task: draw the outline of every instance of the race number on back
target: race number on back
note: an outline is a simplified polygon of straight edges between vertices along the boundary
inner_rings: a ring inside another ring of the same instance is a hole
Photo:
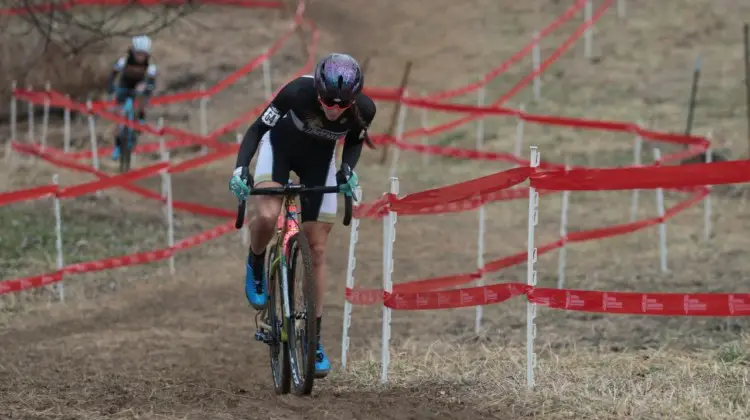
[[[264,112],[261,117],[261,121],[268,126],[271,127],[275,126],[275,125],[281,117],[281,116],[277,108],[272,105],[270,105]]]

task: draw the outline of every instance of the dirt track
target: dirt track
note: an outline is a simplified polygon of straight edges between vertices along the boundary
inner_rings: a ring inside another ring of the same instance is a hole
[[[737,340],[749,326],[742,320],[604,316],[543,310],[539,319],[541,368],[539,395],[523,394],[522,360],[515,357],[523,343],[523,300],[485,308],[485,332],[478,337],[472,333],[474,309],[394,314],[394,380],[388,388],[373,387],[378,368],[379,308],[355,308],[352,359],[359,364],[354,373],[339,372],[344,259],[348,235],[339,225],[333,232],[329,258],[331,278],[324,322],[324,341],[335,368],[330,378],[317,382],[312,398],[273,396],[266,348],[253,340],[253,313],[242,296],[243,249],[234,233],[178,257],[177,278],[171,279],[161,263],[98,274],[130,280],[118,292],[12,315],[0,333],[0,418],[63,419],[133,418],[196,419],[389,419],[528,418],[549,414],[553,418],[672,418],[676,412],[706,418],[732,418],[725,397],[741,412],[747,408],[746,374],[750,353],[736,350],[737,367],[707,351]],[[431,0],[435,10],[426,10],[423,1],[313,0],[308,13],[323,29],[323,50],[338,49],[373,57],[371,83],[380,86],[396,85],[404,60],[415,59],[412,89],[436,90],[464,85],[520,48],[540,22],[551,22],[568,4],[546,1],[527,3],[480,0],[470,7],[454,0]],[[651,1],[632,0],[625,23],[609,15],[596,34],[595,49],[604,59],[596,65],[581,61],[581,49],[564,56],[544,82],[545,99],[534,105],[538,112],[634,120],[653,111],[661,128],[681,126],[688,73],[676,78],[695,52],[689,41],[678,49],[670,40],[683,38],[683,23],[696,21],[697,35],[685,36],[706,50],[706,62],[732,66],[723,49],[732,43],[729,30],[715,34],[739,14],[723,3],[695,0],[692,8],[669,11],[681,17],[666,25]],[[671,274],[658,274],[655,231],[572,247],[569,253],[568,285],[601,290],[742,291],[749,237],[737,227],[748,221],[744,200],[716,200],[715,241],[701,242],[701,209],[692,209],[669,225]],[[216,32],[182,28],[157,44],[164,56],[173,48],[172,62],[164,65],[176,77],[195,51],[212,55],[190,68],[211,84],[260,51],[288,23],[264,12],[212,9],[198,19]],[[476,214],[399,219],[395,267],[398,281],[474,270]],[[559,161],[572,152],[605,153],[628,149],[632,138],[617,144],[610,133],[528,127],[528,138],[542,145],[543,157]],[[495,164],[434,159],[428,168],[404,154],[402,193],[475,177],[498,169]],[[525,242],[525,202],[510,202],[488,207],[487,259],[516,253]],[[224,190],[232,159],[175,177],[175,198],[232,209],[233,201]],[[612,225],[627,217],[628,194],[574,194],[570,229]],[[704,100],[712,106],[711,123],[722,146],[740,130],[731,100],[737,90],[724,83],[724,68],[706,70]],[[217,96],[209,106],[209,124],[217,125],[261,100],[258,74]],[[368,220],[362,226],[356,276],[359,285],[377,286],[380,274],[380,225]],[[369,200],[384,190],[384,171],[369,154],[358,169]],[[558,198],[544,200],[538,240],[557,238]],[[273,63],[277,85],[300,64],[299,45],[290,44]],[[499,131],[494,149],[508,151],[515,123],[497,118],[490,122]],[[501,93],[530,68],[527,62],[500,78],[489,94]],[[540,283],[555,284],[556,255],[540,258]],[[134,197],[112,192],[132,214],[158,211]],[[651,365],[652,351],[679,362],[690,374],[674,379],[679,366]],[[487,281],[514,281],[524,273],[521,266],[496,274]],[[643,385],[642,374],[664,372],[658,389]],[[168,113],[196,115],[197,103],[168,107]],[[653,197],[643,194],[640,216],[653,216]],[[379,108],[378,131],[387,125],[390,108]],[[559,35],[544,45],[544,56],[563,39]],[[634,409],[645,399],[663,406]],[[689,353],[674,359],[671,348]],[[576,25],[572,23],[560,29],[567,35]],[[662,39],[666,53],[652,43]],[[621,364],[612,362],[612,355],[622,355]],[[158,179],[143,183],[156,189]],[[81,275],[68,283],[89,281]],[[408,124],[418,125],[417,112]],[[203,227],[219,223],[205,219]]]
[[[324,418],[359,419],[476,418],[477,414],[463,407],[409,397],[409,389],[391,389],[365,394],[333,389],[323,381],[318,382],[311,398],[275,397],[271,387],[267,353],[262,345],[253,341],[252,312],[242,298],[240,284],[239,250],[230,255],[223,247],[215,246],[209,258],[218,262],[210,268],[201,263],[177,267],[181,276],[191,272],[191,277],[164,284],[150,282],[98,300],[95,307],[71,307],[50,313],[30,314],[18,325],[12,325],[0,334],[0,404],[4,413],[12,418],[206,418],[311,419]],[[326,343],[339,343],[340,310],[332,307],[326,320],[329,325]],[[338,359],[336,347],[331,346],[332,356]]]

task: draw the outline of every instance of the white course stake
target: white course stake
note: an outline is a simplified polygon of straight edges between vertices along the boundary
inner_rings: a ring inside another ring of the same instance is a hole
[[[11,139],[17,142],[17,121],[18,117],[17,110],[17,101],[16,97],[14,93],[11,94],[10,107],[11,119],[10,123]],[[11,88],[13,93],[17,88],[17,82],[13,80]]]
[[[90,135],[90,141],[92,156],[92,164],[95,170],[99,171],[99,161],[97,140],[97,136],[94,116],[92,112],[92,104],[91,100],[87,100],[86,105],[89,131]],[[97,190],[95,194],[97,197],[101,197],[101,190]]]
[[[383,283],[384,295],[390,295],[392,291],[393,251],[393,244],[396,237],[395,226],[397,219],[397,214],[390,210],[383,219],[383,245],[384,249],[383,262]],[[389,346],[391,334],[391,309],[384,304],[383,307],[382,332],[381,361],[381,383],[384,384],[388,382],[388,372],[390,360]],[[399,182],[397,177],[391,177],[389,193],[397,195],[399,190]]]
[[[626,7],[625,0],[617,0],[617,12],[618,18],[625,18],[626,14]]]
[[[520,104],[519,109],[520,113],[517,120],[517,126],[516,133],[514,154],[520,158],[522,153],[522,149],[524,134],[524,127],[525,121],[522,116],[525,109],[524,104]]]
[[[540,100],[541,79],[541,75],[539,72],[541,64],[540,35],[538,31],[534,33],[534,44],[532,50],[532,66],[534,74],[533,83],[533,92],[535,100]]]
[[[704,240],[710,240],[712,228],[711,213],[712,208],[711,197],[711,186],[707,184],[706,188],[708,189],[708,195],[704,199]],[[705,150],[705,163],[712,163],[713,159],[713,152],[710,146]],[[707,135],[707,138],[711,143],[712,139],[712,133],[710,130]]]
[[[164,160],[166,152],[167,156],[167,162],[169,158],[168,153],[169,153],[166,147],[165,141],[162,130],[164,126],[164,117],[159,117],[157,121],[157,130],[161,133],[159,137],[160,153],[160,158],[163,162]],[[167,197],[166,193],[167,189],[167,182],[165,174],[161,172],[161,197],[164,203],[166,204]],[[162,207],[162,212],[165,218],[165,221],[167,221],[167,214],[166,207]]]
[[[201,136],[207,136],[208,132],[207,121],[207,109],[208,97],[206,94],[205,84],[200,84],[200,90],[203,94],[200,99],[199,106],[200,130]],[[201,147],[200,154],[202,155],[206,155],[208,150],[206,145]]]
[[[49,96],[48,96],[51,90],[51,86],[48,80],[45,85],[45,93],[46,93],[43,106],[43,118],[41,135],[40,139],[41,145],[41,151],[44,152],[46,148],[47,139],[49,122],[50,103]]]
[[[405,127],[405,122],[407,114],[407,106],[404,104],[402,104],[399,113],[396,137],[399,141],[403,140],[403,135]],[[392,158],[390,170],[390,177],[396,177],[399,158],[400,156],[400,148],[395,145],[391,146],[392,152]],[[404,97],[408,94],[404,91]]]
[[[567,190],[562,193],[562,203],[560,227],[560,236],[563,241],[562,246],[559,251],[558,272],[558,277],[557,288],[560,289],[564,288],[567,245],[567,229],[568,217],[569,199],[570,191]],[[570,169],[569,163],[566,163],[566,170]]]
[[[56,262],[58,271],[63,269],[64,265],[62,242],[61,215],[61,207],[60,200],[56,194],[53,198],[54,204],[55,225],[56,243],[56,249],[57,255]],[[64,285],[62,281],[59,281],[55,287],[57,291],[59,301],[64,303]],[[53,184],[59,185],[59,178],[56,173],[53,177]]]
[[[639,189],[633,189],[632,191],[630,215],[630,222],[634,222],[637,218],[639,195]],[[635,139],[634,148],[634,166],[640,167],[642,163],[641,161],[642,147],[642,138],[640,134],[638,134]],[[638,121],[638,126],[641,127],[642,126],[640,121]]]
[[[477,251],[477,267],[480,273],[480,277],[477,284],[480,287],[484,286],[485,280],[483,272],[485,263],[484,264],[485,241],[485,207],[483,205],[479,207],[478,216],[478,228]],[[475,325],[475,333],[479,334],[481,330],[481,326],[483,314],[483,305],[476,306]]]
[[[18,141],[17,136],[17,100],[14,93],[17,87],[16,81],[13,81],[11,87],[10,112],[10,137],[6,145],[6,161],[9,161],[11,159],[12,149],[12,141]]]
[[[348,252],[348,260],[346,276],[346,287],[348,291],[354,288],[354,274],[356,266],[356,255],[355,251],[358,238],[358,231],[360,220],[357,218],[352,218],[350,232],[350,240]],[[349,330],[351,326],[352,303],[345,299],[344,308],[341,361],[342,369],[346,370],[349,351],[349,346],[350,342],[349,335]],[[360,187],[355,195],[361,201],[353,202],[354,209],[363,201],[362,189]]]
[[[165,211],[167,226],[167,241],[170,249],[174,246],[174,228],[173,209],[172,190],[171,177],[168,166],[167,168],[161,171],[163,186],[162,196],[166,198],[165,205]],[[168,163],[170,159],[163,135],[159,141],[161,158],[162,162]],[[171,255],[169,259],[169,270],[171,275],[175,275],[175,268],[174,255]],[[163,125],[163,118],[159,118],[159,122],[160,126]]]
[[[593,33],[594,27],[592,25],[587,27],[584,34],[584,56],[586,59],[590,59],[592,55],[592,51]],[[584,18],[585,22],[589,22],[592,20],[593,6],[592,0],[587,0],[585,4],[584,11]]]
[[[29,144],[35,144],[34,133],[34,105],[30,100],[27,104],[28,118],[27,116],[28,130],[28,140],[27,138]],[[32,86],[28,85],[27,89],[29,92],[32,90]]]
[[[67,153],[70,151],[71,133],[71,112],[70,108],[66,106],[64,109],[64,124],[63,143],[64,141],[63,148],[64,152]],[[66,95],[66,98],[69,99],[69,95]]]
[[[662,220],[659,226],[659,239],[660,261],[660,268],[662,273],[668,272],[667,261],[666,227],[666,221]],[[656,190],[657,198],[657,204],[658,216],[662,219],[665,215],[664,197],[663,188],[659,188]],[[654,158],[657,163],[661,163],[661,153],[659,149],[654,149],[653,154],[654,154]]]
[[[483,204],[478,210],[478,228],[477,251],[477,267],[480,273],[482,273],[484,265],[485,231],[485,208]],[[476,149],[481,150],[483,146],[484,134],[484,116],[477,121],[476,136]],[[478,304],[475,308],[475,333],[479,334],[481,330],[481,325],[483,314],[483,306]],[[486,91],[485,87],[481,87],[478,92],[477,105],[481,108],[484,104]],[[479,279],[477,285],[480,287],[484,286],[484,275],[481,274]]]
[[[270,58],[271,57],[267,57],[262,63],[263,80],[265,96],[267,100],[272,100],[272,88]]]
[[[537,258],[537,251],[534,241],[535,227],[538,221],[538,207],[539,195],[535,188],[529,186],[528,224],[527,253],[527,285],[531,287],[536,287],[537,281],[537,274],[535,269],[535,265]],[[526,345],[527,361],[527,386],[529,390],[534,389],[534,369],[536,365],[536,355],[534,352],[534,342],[536,335],[536,327],[535,322],[537,307],[535,303],[527,299],[527,341]],[[530,167],[534,168],[539,166],[540,160],[540,156],[536,146],[531,146]]]

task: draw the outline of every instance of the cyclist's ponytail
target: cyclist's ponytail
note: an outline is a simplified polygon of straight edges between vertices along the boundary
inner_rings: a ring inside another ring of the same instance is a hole
[[[369,137],[368,132],[368,124],[364,120],[358,107],[355,100],[352,105],[353,111],[355,118],[364,131],[363,139],[369,148],[374,149],[376,148]]]

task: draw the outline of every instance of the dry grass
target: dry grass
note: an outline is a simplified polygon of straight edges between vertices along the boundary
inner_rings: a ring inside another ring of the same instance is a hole
[[[610,419],[699,419],[738,419],[750,416],[750,408],[747,403],[750,355],[746,352],[747,339],[742,338],[722,348],[697,352],[682,352],[665,349],[652,349],[624,354],[582,348],[563,351],[544,351],[536,371],[537,390],[530,393],[526,390],[525,355],[517,348],[480,343],[468,345],[454,345],[436,342],[425,352],[418,344],[406,344],[397,350],[397,357],[390,370],[389,387],[408,389],[428,401],[439,400],[479,408],[487,413],[487,418],[534,418],[557,419],[583,418]],[[379,363],[371,360],[356,362],[346,374],[337,375],[332,382],[333,389],[359,390],[377,392],[383,388],[379,383]]]
[[[243,250],[234,234],[189,252],[178,266],[178,277],[170,282],[162,264],[123,270],[116,274],[140,280],[121,292],[6,317],[0,339],[11,344],[0,349],[0,403],[15,416],[37,418],[271,418],[414,419],[437,418],[747,418],[747,319],[615,316],[540,309],[538,320],[537,390],[526,394],[524,372],[525,311],[522,298],[486,308],[482,333],[473,334],[474,310],[394,312],[391,381],[387,388],[377,385],[380,324],[380,307],[354,308],[351,368],[317,384],[313,398],[272,397],[265,348],[250,344],[254,326],[241,292]],[[533,102],[525,90],[511,105],[522,103],[532,112],[624,120],[644,119],[657,129],[682,131],[693,60],[699,51],[704,64],[695,129],[702,135],[712,128],[719,146],[735,157],[745,155],[744,122],[741,107],[740,21],[748,7],[741,2],[693,0],[675,5],[629,0],[627,19],[618,21],[613,10],[606,13],[595,34],[595,63],[584,61],[580,42],[544,75],[543,101]],[[432,0],[435,11],[427,11],[422,2],[353,0],[345,3],[315,0],[308,11],[323,29],[321,53],[337,49],[373,57],[369,79],[375,85],[396,86],[405,60],[416,60],[410,90],[436,90],[465,84],[524,45],[538,27],[563,11],[569,4],[551,1],[517,2]],[[747,214],[745,196],[728,194],[714,197],[714,238],[704,241],[702,206],[688,210],[668,223],[669,274],[658,272],[657,230],[650,229],[628,236],[569,246],[566,279],[568,287],[603,290],[674,291],[746,291]],[[207,9],[197,19],[157,39],[167,85],[194,74],[211,84],[267,46],[288,25],[271,12]],[[428,217],[402,217],[397,221],[395,282],[474,270],[476,212]],[[526,126],[526,142],[539,145],[544,159],[605,166],[628,164],[631,154],[631,135]],[[496,172],[507,165],[432,158],[426,167],[415,154],[404,153],[399,171],[403,193]],[[526,201],[488,205],[486,261],[525,249]],[[629,220],[630,193],[572,193],[569,230],[592,228]],[[347,232],[335,227],[328,257],[331,275],[323,339],[334,361],[338,360]],[[176,198],[232,208],[224,188],[229,160],[175,178]],[[213,100],[208,108],[211,128],[261,100],[261,78],[255,73]],[[356,276],[357,285],[376,287],[380,284],[381,223],[366,220],[361,227]],[[374,154],[365,155],[358,171],[370,200],[383,192],[387,176]],[[497,118],[486,121],[487,149],[511,151],[516,121]],[[557,238],[560,196],[543,198],[537,239],[540,243]],[[169,124],[197,131],[197,103],[168,106],[153,113],[166,116]],[[277,85],[302,62],[295,38],[272,62]],[[504,92],[531,69],[527,59],[489,86],[490,99]],[[540,285],[556,283],[557,253],[552,253],[539,260]],[[469,125],[434,141],[472,147],[475,127]],[[489,276],[487,282],[523,280],[523,265]],[[656,214],[653,192],[642,192],[639,218]],[[111,195],[130,209],[157,211],[120,192]],[[379,104],[377,130],[387,127],[391,104]],[[544,43],[543,57],[563,38],[558,34]],[[568,35],[581,20],[581,14],[558,33]],[[418,113],[410,112],[408,126],[419,125]],[[430,112],[432,123],[453,117]],[[682,196],[669,193],[667,204],[675,204]]]

